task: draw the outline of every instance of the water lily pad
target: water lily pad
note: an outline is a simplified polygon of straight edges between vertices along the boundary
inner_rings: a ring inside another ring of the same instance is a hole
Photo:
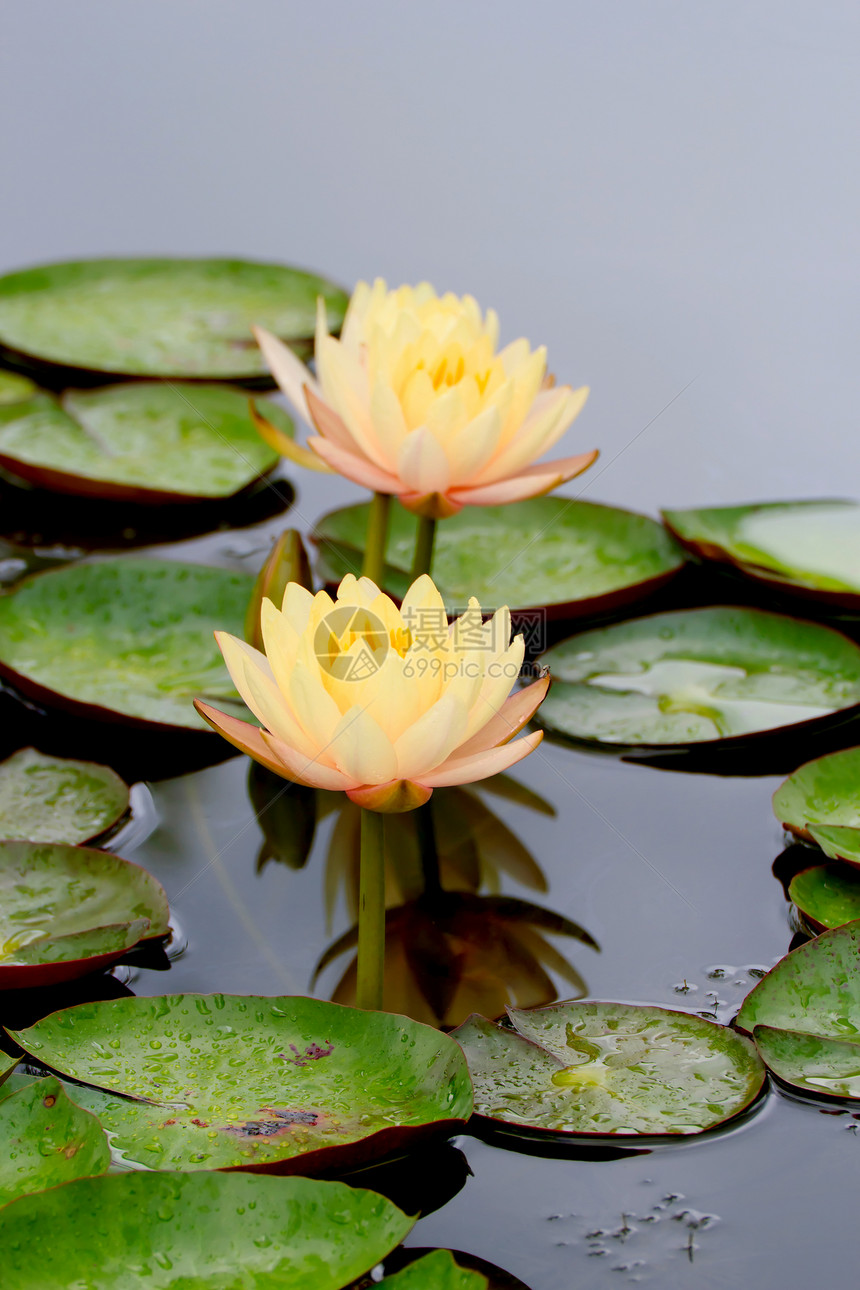
[[[773,798],[773,812],[786,829],[798,836],[817,842],[827,856],[860,865],[860,748],[849,748],[810,761],[791,774],[777,790]]]
[[[363,1275],[403,1239],[414,1222],[379,1194],[338,1183],[296,1179],[272,1179],[239,1175],[134,1173],[77,1181],[43,1195],[22,1198],[0,1211],[4,1290],[65,1290],[74,1285],[92,1290],[181,1290],[325,1290],[336,1290]]]
[[[746,736],[843,714],[860,704],[860,648],[841,633],[820,625],[755,609],[721,606],[668,612],[588,631],[569,638],[542,655],[541,662],[550,667],[554,683],[536,718],[546,727],[575,739],[639,747],[680,746]]]
[[[25,839],[35,842],[62,842],[77,844],[92,840],[113,826],[129,807],[129,789],[122,779],[107,767],[88,762],[69,760],[42,754],[32,747],[17,752],[0,764],[0,838]]]
[[[762,1055],[778,1076],[791,1084],[845,1097],[860,1097],[860,921],[852,921],[822,934],[794,950],[778,962],[747,996],[735,1022],[741,1030],[754,1034]],[[834,1079],[839,1088],[826,1082]]]
[[[4,1098],[0,1104],[0,1133],[5,1146],[0,1159],[0,1205],[4,1205],[22,1195],[41,1191],[78,1178],[105,1174],[110,1163],[110,1151],[106,1137],[95,1118],[71,1101],[55,1078],[46,1078],[35,1081]]]
[[[341,289],[319,277],[284,265],[225,259],[100,259],[44,265],[0,277],[0,343],[19,357],[37,364],[107,375],[211,379],[260,377],[268,372],[250,328],[257,323],[288,342],[302,342],[314,335],[317,296],[325,297],[329,328],[338,329],[349,298]]]
[[[459,1266],[449,1250],[435,1250],[416,1260],[392,1275],[383,1277],[381,1285],[392,1290],[486,1290],[487,1280],[481,1274]]]
[[[65,394],[60,400],[42,393],[24,402],[0,407],[0,466],[27,482],[50,491],[126,501],[135,504],[161,504],[229,497],[247,487],[276,464],[278,455],[263,442],[250,420],[246,393],[220,385],[139,382]],[[267,414],[285,434],[293,434],[292,421],[281,409],[267,402]]]
[[[766,1072],[752,1044],[727,1028],[694,1015],[649,1006],[598,1002],[565,1002],[527,1011],[507,1009],[514,1031],[475,1016],[453,1033],[466,1053],[474,1085],[476,1116],[510,1129],[569,1135],[689,1135],[710,1129],[745,1110],[761,1092]]]
[[[61,844],[10,841],[0,843],[0,989],[42,985],[74,978],[108,963],[143,938],[165,935],[168,929],[169,913],[165,894],[159,883],[143,868],[104,851]]]
[[[37,392],[37,388],[33,382],[24,376],[4,370],[0,372],[0,406],[19,402],[30,398]]]
[[[860,918],[860,873],[842,863],[836,862],[810,868],[799,873],[792,880],[789,886],[789,896],[809,924],[817,930],[834,928]]]
[[[37,1060],[75,1079],[135,1101],[80,1092],[81,1103],[96,1113],[124,1162],[155,1169],[251,1169],[307,1173],[344,1166],[384,1154],[409,1137],[448,1132],[471,1114],[471,1085],[461,1050],[448,1036],[402,1017],[361,1011],[302,997],[262,998],[214,994],[125,999],[82,1005],[54,1014],[14,1037]]]
[[[860,504],[843,500],[812,500],[686,510],[664,511],[664,518],[672,533],[689,549],[704,558],[731,562],[746,574],[771,583],[780,588],[850,609],[860,609]]]
[[[547,606],[556,617],[585,616],[642,598],[674,576],[684,563],[683,553],[660,525],[646,516],[601,505],[555,497],[544,497],[500,507],[468,507],[438,526],[432,572],[450,610],[466,606],[470,596],[476,596],[484,607],[507,605],[512,609]],[[322,575],[332,582],[360,568],[368,521],[368,505],[358,505],[329,513],[318,522],[312,535],[319,545]],[[409,586],[417,523],[416,517],[396,504],[392,506],[384,582],[387,590],[401,598]]]
[[[0,674],[29,696],[49,707],[62,707],[87,718],[199,730],[206,727],[192,707],[192,697],[206,696],[219,705],[237,697],[212,634],[218,628],[242,636],[245,609],[254,581],[249,576],[221,569],[148,559],[122,559],[68,565],[26,578],[0,598]]]

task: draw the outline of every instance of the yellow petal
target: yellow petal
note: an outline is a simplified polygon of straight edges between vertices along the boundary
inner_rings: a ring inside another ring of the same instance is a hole
[[[398,772],[397,759],[392,743],[380,726],[366,710],[358,706],[354,706],[344,713],[332,737],[328,752],[337,768],[354,778],[359,784],[382,784],[394,778]]]

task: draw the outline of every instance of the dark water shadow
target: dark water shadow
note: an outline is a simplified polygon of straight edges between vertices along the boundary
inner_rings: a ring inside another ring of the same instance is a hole
[[[441,1142],[417,1147],[406,1155],[398,1154],[359,1169],[336,1173],[338,1179],[355,1187],[366,1188],[385,1196],[406,1213],[423,1217],[440,1209],[462,1190],[472,1172],[465,1154],[450,1142]]]
[[[132,996],[134,992],[110,973],[96,972],[67,983],[29,989],[0,991],[0,1025],[7,1030],[18,1031],[26,1029],[53,1012],[84,1003],[107,1001]],[[0,1050],[14,1057],[21,1057],[24,1051],[4,1031],[0,1029]]]

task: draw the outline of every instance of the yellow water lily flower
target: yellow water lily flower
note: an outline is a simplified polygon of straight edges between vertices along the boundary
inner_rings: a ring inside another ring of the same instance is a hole
[[[369,579],[346,575],[333,601],[325,591],[314,595],[296,582],[288,584],[280,610],[270,600],[263,601],[261,625],[265,654],[227,633],[215,633],[235,686],[262,728],[195,701],[203,718],[234,745],[285,779],[319,788],[342,790],[357,804],[377,812],[407,811],[427,800],[435,787],[473,782],[507,769],[530,753],[542,739],[541,731],[510,742],[525,726],[548,690],[548,676],[512,694],[523,659],[523,637],[510,640],[510,613],[503,607],[485,624],[476,599],[462,616],[449,625],[442,598],[429,575],[417,579],[399,607]]]
[[[255,413],[258,430],[279,452],[310,467],[331,469],[376,492],[397,495],[406,508],[432,519],[450,516],[466,505],[493,505],[543,495],[586,469],[598,455],[594,452],[533,464],[561,438],[586,402],[588,388],[556,387],[546,372],[546,350],[519,339],[498,351],[498,316],[490,309],[484,316],[472,296],[438,295],[428,283],[389,291],[382,279],[357,284],[338,340],[328,334],[324,301],[319,301],[315,342],[316,380],[290,349],[261,327],[254,331],[273,376],[298,413],[318,431],[305,449]]]

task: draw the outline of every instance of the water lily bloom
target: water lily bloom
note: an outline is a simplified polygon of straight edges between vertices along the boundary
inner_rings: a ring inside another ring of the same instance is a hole
[[[523,659],[523,637],[510,641],[510,614],[505,607],[484,624],[477,600],[450,626],[441,596],[429,576],[421,576],[407,592],[400,609],[368,579],[346,575],[333,601],[325,591],[314,595],[296,582],[288,584],[280,610],[269,599],[262,602],[261,627],[265,653],[226,633],[215,633],[234,683],[260,728],[196,700],[197,711],[226,739],[277,774],[296,783],[346,792],[350,799],[373,812],[403,812],[424,803],[436,787],[473,782],[506,770],[531,752],[542,739],[539,731],[512,742],[529,720],[549,688],[547,676],[512,694]]]
[[[317,380],[285,345],[260,327],[254,331],[272,374],[296,410],[317,432],[303,448],[255,413],[259,432],[282,454],[305,465],[332,470],[375,492],[396,495],[407,509],[430,518],[448,517],[467,505],[496,505],[542,495],[585,470],[598,456],[595,451],[545,462],[536,461],[562,437],[585,403],[588,388],[557,387],[546,373],[546,351],[520,339],[497,351],[498,319],[491,309],[483,316],[473,297],[438,296],[428,283],[389,291],[381,279],[372,284],[359,283],[351,299],[339,340],[328,334],[324,302],[318,302],[315,353]]]

